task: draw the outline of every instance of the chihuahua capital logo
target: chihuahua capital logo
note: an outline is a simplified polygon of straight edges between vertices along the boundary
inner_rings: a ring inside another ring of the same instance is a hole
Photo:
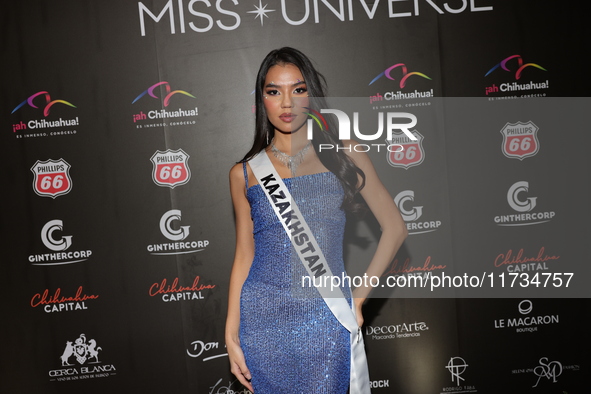
[[[170,104],[170,100],[173,95],[178,94],[182,94],[188,96],[192,98],[197,98],[189,93],[183,90],[172,90],[169,83],[165,81],[161,81],[149,87],[147,90],[143,92],[133,100],[132,105],[136,102],[141,98],[147,94],[152,98],[159,99],[159,98],[154,92],[156,88],[160,86],[164,87],[165,91],[165,95],[163,100],[163,104],[166,108]]]
[[[543,67],[534,63],[525,63],[520,55],[513,55],[504,59],[499,63],[490,69],[485,75],[485,77],[487,76],[500,67],[503,71],[511,72],[515,71],[515,79],[518,80],[521,78],[523,70],[529,67],[533,67],[544,71],[548,71]],[[515,62],[510,63],[516,63],[516,68],[510,69],[507,63],[512,60],[515,59]]]
[[[390,73],[395,69],[400,68],[402,73],[399,85],[401,89],[404,88],[409,77],[416,75],[422,77],[426,79],[431,80],[431,78],[424,74],[420,72],[408,72],[407,66],[403,63],[399,63],[393,65],[389,67],[377,76],[370,82],[368,86],[371,85],[379,79],[384,76],[389,79],[394,81],[396,79]]]
[[[50,94],[46,91],[41,91],[32,95],[12,110],[11,114],[15,112],[25,105],[27,104],[33,108],[39,108],[36,102],[39,102],[41,100],[34,100],[38,97],[44,97],[45,101],[43,107],[43,114],[46,118],[49,115],[51,107],[56,104],[64,104],[71,107],[76,108],[76,106],[67,101],[58,99],[59,100],[52,100]]]

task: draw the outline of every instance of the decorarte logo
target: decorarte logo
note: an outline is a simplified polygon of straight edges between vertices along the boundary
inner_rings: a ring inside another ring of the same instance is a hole
[[[401,90],[382,93],[378,93],[375,95],[369,97],[370,104],[380,101],[387,101],[413,99],[428,98],[434,97],[434,93],[433,89],[422,91],[415,90],[414,92],[402,92],[406,85],[409,78],[412,77],[420,77],[430,81],[433,79],[421,72],[409,72],[407,66],[403,63],[397,63],[387,68],[373,79],[368,85],[368,87],[383,77],[395,82],[397,79],[392,76],[392,71],[395,70],[400,71],[398,86]]]
[[[504,59],[499,63],[492,67],[484,76],[487,77],[499,69],[514,75],[515,81],[502,83],[498,86],[494,84],[485,88],[485,94],[487,95],[501,92],[505,93],[507,92],[511,93],[515,92],[535,90],[543,90],[549,88],[549,81],[547,80],[538,83],[531,81],[527,83],[517,83],[522,78],[524,70],[531,67],[546,72],[547,70],[538,64],[534,63],[525,63],[520,55],[513,55]],[[523,96],[526,97],[545,96],[545,94],[531,94]]]
[[[69,173],[71,166],[63,159],[61,158],[57,160],[49,159],[45,161],[38,160],[32,167],[31,170],[34,174],[33,185],[33,189],[36,194],[43,197],[50,197],[54,199],[59,196],[67,194],[72,190],[72,180]]]
[[[80,335],[75,341],[66,341],[66,346],[60,358],[62,368],[49,371],[50,381],[68,381],[104,377],[108,377],[116,374],[115,366],[111,364],[103,364],[99,359],[99,352],[103,350],[94,339],[87,340],[85,333]]]
[[[135,98],[132,102],[132,105],[139,101],[142,97],[146,96],[159,100],[165,108],[149,110],[146,113],[142,111],[133,115],[133,121],[136,125],[136,128],[159,127],[168,126],[189,125],[196,124],[195,120],[174,120],[177,118],[193,118],[198,116],[198,107],[194,107],[185,109],[179,107],[177,110],[169,110],[166,108],[170,105],[172,97],[178,94],[186,96],[195,99],[197,98],[190,93],[184,90],[173,90],[168,82],[162,81],[151,86]],[[163,97],[159,97],[156,93],[157,88],[163,91]],[[142,122],[148,120],[157,120],[157,123],[150,123]]]
[[[50,94],[46,91],[41,91],[32,95],[18,105],[12,110],[11,114],[13,114],[23,107],[27,106],[36,109],[43,107],[43,118],[39,119],[32,119],[25,122],[21,121],[12,125],[12,130],[15,134],[16,138],[26,138],[63,135],[72,134],[77,134],[76,130],[69,129],[63,130],[47,131],[44,129],[68,128],[80,125],[78,117],[70,119],[64,119],[60,118],[56,120],[47,120],[53,106],[57,104],[62,104],[73,108],[77,108],[75,105],[65,100],[52,100]],[[29,130],[34,132],[27,132]]]

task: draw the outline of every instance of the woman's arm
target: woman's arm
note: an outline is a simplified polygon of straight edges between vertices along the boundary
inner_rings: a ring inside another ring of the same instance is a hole
[[[246,187],[243,173],[242,162],[232,167],[230,174],[230,189],[235,213],[236,225],[236,248],[229,286],[228,309],[225,334],[228,353],[232,372],[244,386],[253,391],[252,385],[250,383],[251,375],[246,365],[244,355],[240,345],[239,335],[240,317],[240,295],[243,284],[248,274],[254,255],[253,223],[251,219],[250,206],[246,197]]]
[[[346,151],[349,156],[365,174],[365,186],[360,192],[365,201],[381,227],[382,233],[375,253],[365,273],[368,277],[375,276],[380,277],[389,265],[408,234],[405,224],[391,196],[380,180],[368,155],[362,152],[356,152],[352,148],[350,153]],[[357,287],[353,293],[355,301],[358,323],[360,327],[364,323],[361,311],[361,306],[368,296],[372,287]],[[344,145],[354,147],[357,142],[351,141],[343,141]]]

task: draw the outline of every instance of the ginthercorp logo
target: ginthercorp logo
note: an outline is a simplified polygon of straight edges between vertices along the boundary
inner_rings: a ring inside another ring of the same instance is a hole
[[[49,371],[50,381],[67,381],[108,377],[116,374],[116,369],[114,365],[110,364],[103,364],[99,359],[99,354],[103,349],[97,343],[95,339],[87,339],[85,334],[81,334],[78,338],[73,341],[66,341],[66,345],[60,358],[62,368]]]
[[[65,128],[79,126],[79,121],[78,117],[67,119],[48,120],[46,119],[50,114],[52,107],[58,104],[73,108],[77,108],[75,105],[65,100],[60,99],[54,100],[47,91],[41,91],[32,95],[18,105],[12,110],[11,115],[23,108],[27,106],[36,109],[42,110],[43,119],[31,119],[25,122],[21,121],[12,125],[12,130],[15,134],[16,138],[26,138],[46,136],[50,135],[52,136],[70,134],[76,134],[76,130],[71,129],[67,130],[61,130],[47,131],[44,129]]]
[[[31,170],[34,174],[33,185],[33,189],[36,194],[43,197],[50,197],[55,199],[56,197],[67,194],[72,190],[72,180],[69,171],[71,167],[64,159],[61,158],[57,160],[50,159],[45,161],[38,161],[32,166]]]
[[[204,250],[209,244],[209,240],[186,240],[190,233],[190,225],[178,225],[182,220],[182,214],[180,210],[176,209],[172,209],[163,214],[159,222],[159,227],[162,235],[172,242],[148,245],[147,250],[152,255],[173,255],[195,253]]]
[[[540,224],[548,222],[555,216],[555,211],[537,212],[532,212],[537,204],[537,197],[529,196],[529,182],[525,181],[518,181],[509,187],[507,194],[507,201],[509,205],[517,214],[495,216],[494,221],[500,226],[519,226]]]
[[[389,112],[385,114],[381,112],[378,113],[378,130],[372,134],[365,134],[361,133],[359,125],[359,112],[353,112],[353,132],[356,138],[363,141],[375,141],[382,138],[384,130],[384,118],[386,118],[386,128],[387,142],[388,142],[398,137],[393,131],[400,130],[407,139],[414,141],[418,139],[413,132],[408,130],[417,124],[417,120],[416,116],[410,113],[402,112]],[[349,116],[343,111],[336,109],[323,109],[317,111],[306,108],[310,111],[308,114],[311,118],[307,120],[307,138],[312,141],[313,137],[314,121],[323,133],[327,127],[327,121],[321,114],[331,114],[335,115],[338,121],[338,136],[339,140],[351,140],[351,122]],[[333,149],[338,150],[354,150],[357,152],[367,152],[373,149],[378,151],[397,152],[405,148],[397,143],[373,143],[369,144],[359,143],[352,148],[351,146],[346,147],[335,144],[319,144],[319,151]],[[399,120],[405,120],[402,124]]]
[[[410,190],[404,190],[396,195],[394,201],[397,206],[406,225],[409,235],[414,235],[436,231],[442,224],[440,220],[419,220],[423,215],[423,206],[414,205],[415,195],[414,191]]]
[[[165,108],[163,109],[157,109],[147,110],[147,114],[142,110],[138,113],[133,114],[133,121],[136,125],[136,128],[187,125],[195,124],[195,120],[177,120],[177,118],[190,118],[198,116],[198,107],[180,108],[173,110],[166,109],[171,103],[172,96],[179,95],[195,99],[197,98],[193,95],[185,90],[173,90],[168,82],[162,81],[156,83],[140,94],[132,101],[132,105],[139,101],[145,96],[158,100]],[[157,96],[156,89],[163,91],[162,97]],[[147,120],[157,120],[157,123],[151,123]]]
[[[389,80],[393,81],[397,81],[400,89],[404,89],[410,77],[416,78],[420,78],[428,80],[432,80],[431,78],[422,72],[414,71],[409,72],[407,66],[403,63],[397,63],[389,67],[372,79],[368,86],[370,86],[377,81],[384,77]],[[379,92],[374,95],[369,97],[370,104],[377,102],[386,101],[425,98],[430,98],[434,97],[433,89],[425,91],[419,91],[415,89],[414,92],[391,91],[382,93]]]
[[[48,221],[41,230],[41,239],[43,243],[52,253],[47,253],[32,255],[28,258],[32,265],[59,265],[76,263],[88,260],[92,254],[92,250],[87,250],[67,251],[72,245],[72,235],[63,235],[64,229],[63,221],[58,219]]]
[[[183,185],[189,182],[191,175],[190,169],[188,165],[188,159],[191,157],[181,149],[174,150],[170,149],[164,151],[156,151],[150,159],[153,165],[152,179],[156,185],[166,187],[174,188],[177,186]]]
[[[549,88],[549,81],[537,83],[531,81],[525,84],[516,82],[522,78],[524,70],[529,68],[543,71],[547,71],[545,68],[535,63],[526,63],[520,55],[513,55],[504,59],[489,70],[485,75],[485,78],[499,70],[503,71],[514,77],[515,81],[511,82],[502,83],[498,86],[494,84],[485,88],[485,94],[487,95],[502,92],[515,92],[533,90],[541,90]]]
[[[527,122],[507,123],[500,131],[503,137],[502,145],[501,149],[503,154],[507,157],[522,160],[526,158],[534,156],[539,152],[540,146],[537,135],[538,131],[538,127],[533,122],[529,121]]]
[[[533,311],[533,304],[531,300],[523,300],[519,302],[517,309],[521,316],[509,318],[496,319],[494,322],[495,329],[514,328],[517,333],[537,332],[540,326],[542,326],[559,323],[559,315],[555,314],[556,315],[530,315]]]
[[[422,164],[425,158],[425,151],[423,145],[424,136],[414,129],[409,132],[416,138],[412,139],[406,134],[393,134],[392,139],[387,140],[388,144],[401,147],[397,150],[387,151],[387,163],[393,167],[407,169]]]

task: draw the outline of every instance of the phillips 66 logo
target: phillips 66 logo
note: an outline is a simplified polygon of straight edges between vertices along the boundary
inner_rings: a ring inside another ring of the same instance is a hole
[[[67,194],[72,188],[72,181],[69,172],[71,167],[65,160],[61,159],[57,160],[37,161],[30,170],[34,173],[33,189],[38,196],[46,196],[54,198],[58,196]]]
[[[175,150],[170,149],[163,152],[158,150],[151,158],[153,165],[153,169],[152,178],[156,185],[173,188],[177,186],[186,184],[190,179],[191,174],[188,165],[188,160],[190,156],[181,149]]]
[[[503,136],[502,149],[502,153],[509,158],[515,158],[522,160],[525,158],[534,156],[538,153],[540,144],[537,137],[538,127],[532,122],[530,121],[526,123],[518,122],[513,124],[511,123],[507,123],[500,132]]]
[[[423,141],[424,137],[416,130],[409,131],[416,137],[416,140],[412,140],[405,134],[392,134],[392,140],[386,141],[390,144],[400,145],[405,149],[401,150],[395,150],[387,152],[387,159],[389,164],[394,167],[400,167],[406,169],[411,167],[420,165],[424,161],[425,153],[423,147]]]

